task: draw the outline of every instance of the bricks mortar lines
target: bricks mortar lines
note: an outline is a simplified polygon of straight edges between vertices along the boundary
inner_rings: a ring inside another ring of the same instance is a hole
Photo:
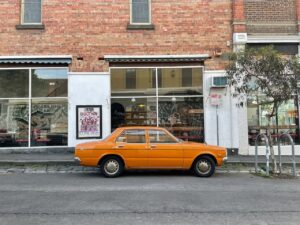
[[[178,1],[172,0],[164,1],[160,0],[152,1],[152,21],[156,30],[126,30],[130,19],[129,0],[102,1],[86,0],[73,1],[49,0],[43,0],[43,17],[42,21],[45,26],[45,30],[17,30],[15,26],[20,24],[20,0],[15,0],[0,2],[0,55],[50,55],[65,54],[74,56],[70,70],[74,72],[108,71],[108,64],[98,59],[106,55],[148,55],[173,54],[177,55],[186,54],[208,54],[212,56],[216,49],[226,52],[230,50],[226,43],[231,40],[231,21],[232,7],[230,0],[186,0]],[[224,62],[216,56],[206,62],[207,69],[224,69]],[[83,57],[83,60],[77,60],[77,57]]]

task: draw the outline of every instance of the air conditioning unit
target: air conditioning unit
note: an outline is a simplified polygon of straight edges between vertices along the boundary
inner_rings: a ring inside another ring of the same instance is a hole
[[[215,76],[217,77],[213,77],[212,80],[212,85],[210,86],[217,88],[224,88],[228,86],[228,80],[226,76]]]

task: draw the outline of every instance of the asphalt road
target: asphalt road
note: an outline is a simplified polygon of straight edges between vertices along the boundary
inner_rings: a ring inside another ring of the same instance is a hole
[[[91,173],[65,174],[0,174],[0,225],[30,224],[57,225],[79,224],[83,225],[102,224],[108,225],[119,224],[123,225],[128,224],[132,225],[167,224],[178,225],[193,224],[197,225],[206,224],[263,225],[267,224],[286,225],[300,225],[300,179],[273,179],[254,176],[250,174],[237,174],[219,173],[209,179],[197,178],[185,173],[178,172],[166,173],[143,173],[135,172],[116,179],[107,179],[98,174]]]

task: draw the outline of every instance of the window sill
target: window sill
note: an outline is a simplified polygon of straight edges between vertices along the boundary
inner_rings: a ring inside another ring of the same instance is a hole
[[[31,29],[38,30],[44,30],[45,28],[44,24],[18,24],[20,25],[16,25],[16,29],[19,30],[27,30]]]
[[[155,26],[152,24],[128,24],[127,26],[127,30],[155,30]]]

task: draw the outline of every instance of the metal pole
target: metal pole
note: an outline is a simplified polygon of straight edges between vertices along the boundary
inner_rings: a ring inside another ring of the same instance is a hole
[[[218,112],[218,105],[216,105],[216,116],[217,130],[217,146],[219,146],[219,127]]]
[[[293,164],[292,172],[293,176],[297,177],[295,176],[297,176],[296,171],[296,166],[295,151],[294,142],[290,134],[286,133],[280,135],[278,147],[280,148],[282,138],[285,136],[288,138],[291,144],[292,150],[292,166]],[[280,153],[280,168],[281,166],[281,151]]]
[[[269,150],[269,146],[268,139],[266,135],[262,135],[265,137],[266,141],[266,175],[269,176],[269,155],[270,157]]]
[[[297,176],[296,171],[296,164],[295,151],[294,142],[292,142],[292,153],[293,167],[293,176],[296,177]]]
[[[255,141],[255,171],[257,174],[258,170],[258,141],[261,136],[264,137],[265,141],[266,149],[266,175],[269,176],[269,154],[270,156],[269,151],[269,144],[268,137],[264,134],[258,134]]]
[[[282,164],[281,149],[281,144],[280,139],[281,141],[281,134],[278,139],[278,148],[279,162],[279,169],[280,175],[282,172]]]
[[[255,144],[255,173],[258,173],[258,145],[257,141],[260,135],[260,134],[256,137]]]

